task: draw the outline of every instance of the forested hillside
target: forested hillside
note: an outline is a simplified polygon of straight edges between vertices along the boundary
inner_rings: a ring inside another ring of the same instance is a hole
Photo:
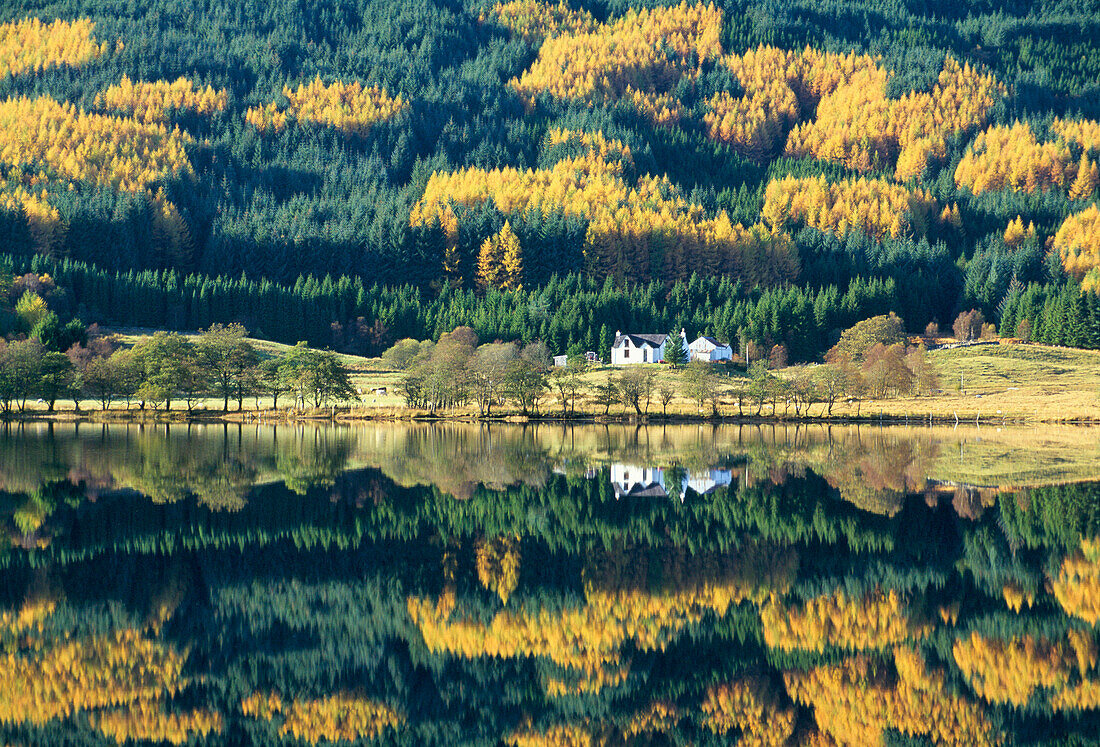
[[[239,321],[261,336],[376,354],[400,337],[431,338],[464,324],[486,339],[544,340],[552,350],[603,348],[616,328],[688,329],[765,346],[784,344],[799,361],[819,358],[843,326],[894,310],[913,332],[976,308],[1006,336],[1100,348],[1100,5],[1082,0],[948,2],[944,0],[728,0],[717,4],[512,0],[340,0],[251,2],[160,0],[124,5],[106,0],[13,1],[0,8],[0,252],[10,255],[12,274],[50,275],[67,289],[65,313],[83,320],[184,328]]]

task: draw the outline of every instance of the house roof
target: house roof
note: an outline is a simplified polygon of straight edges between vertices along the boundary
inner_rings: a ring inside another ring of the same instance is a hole
[[[619,483],[613,483],[614,492],[617,498],[628,497],[668,497],[667,490],[658,483],[651,483],[647,485],[642,485],[638,483],[634,483],[629,489],[624,489]]]
[[[716,347],[728,347],[728,343],[724,343],[717,340],[716,338],[708,336],[701,336],[695,340],[692,344],[704,341],[708,342]]]
[[[654,347],[660,347],[667,340],[668,334],[620,334],[614,340],[613,347],[617,347],[629,340],[634,347],[641,347],[644,343]]]

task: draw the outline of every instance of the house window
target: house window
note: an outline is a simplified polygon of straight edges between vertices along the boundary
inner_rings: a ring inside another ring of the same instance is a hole
[[[629,348],[624,348],[623,351],[623,356],[624,360],[629,358],[630,356],[630,352]]]

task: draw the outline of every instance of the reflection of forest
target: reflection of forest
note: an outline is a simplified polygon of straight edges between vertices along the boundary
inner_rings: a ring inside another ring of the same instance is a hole
[[[1002,446],[921,429],[544,428],[406,425],[371,429],[294,428],[114,429],[5,434],[0,514],[14,542],[0,546],[0,739],[5,744],[319,744],[337,742],[424,745],[699,744],[1031,744],[1052,736],[1083,744],[1100,726],[1100,482],[1083,482],[982,492],[942,476],[944,458]],[[609,478],[655,480],[667,487],[690,486],[684,500],[618,493]],[[720,465],[730,485],[710,490],[701,466]]]
[[[859,507],[889,515],[898,511],[907,493],[952,493],[961,511],[979,512],[989,505],[996,488],[1038,486],[1100,479],[1100,449],[1094,429],[1066,427],[1031,429],[744,425],[596,426],[380,423],[352,428],[303,425],[174,425],[24,424],[4,426],[0,433],[0,491],[31,494],[50,482],[67,481],[93,492],[130,487],[162,503],[194,494],[211,507],[238,509],[252,486],[281,480],[300,493],[312,485],[329,485],[345,470],[373,466],[401,486],[427,485],[458,498],[469,498],[479,486],[494,490],[516,485],[543,486],[552,473],[591,477],[615,465],[660,471],[665,494],[706,493],[736,478],[752,482],[813,470]]]

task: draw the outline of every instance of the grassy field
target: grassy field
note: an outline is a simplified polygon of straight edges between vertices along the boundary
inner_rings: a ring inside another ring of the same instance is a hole
[[[833,416],[884,416],[943,419],[987,422],[1006,420],[1038,422],[1100,421],[1100,352],[1038,345],[1009,343],[936,350],[929,354],[942,379],[942,391],[936,395],[864,401],[858,405],[841,401],[834,404]],[[384,370],[379,360],[363,367],[361,377],[365,391],[385,386],[389,395],[382,397],[367,396],[363,408],[366,412],[404,408],[399,393],[401,373]],[[688,416],[705,415],[693,401],[679,395],[668,407],[669,415]],[[616,369],[605,367],[587,372],[584,378],[588,395]],[[683,374],[655,364],[658,386],[667,382],[679,391]],[[727,396],[722,414],[735,415],[737,401]],[[548,397],[543,410],[557,413],[561,407],[553,397]],[[581,409],[590,414],[602,414],[602,408],[586,402]],[[811,409],[814,417],[824,413],[824,405],[818,404]],[[660,402],[651,403],[650,414],[661,414]],[[612,407],[611,414],[628,413],[620,404]],[[792,375],[795,369],[787,369],[779,375]],[[476,414],[476,410],[469,408],[467,414]]]
[[[948,420],[989,423],[1001,421],[1030,422],[1100,422],[1100,352],[1029,344],[1004,343],[932,351],[929,355],[942,380],[942,391],[933,396],[867,400],[858,404],[839,401],[833,406],[833,417],[900,417]],[[381,359],[339,354],[342,361],[352,370],[352,382],[362,393],[362,402],[354,407],[354,415],[366,417],[410,417],[421,413],[406,409],[399,390],[404,373],[387,369]],[[609,366],[588,371],[584,376],[585,394],[580,405],[581,414],[602,415],[604,410],[589,401],[596,386],[617,371]],[[705,416],[694,401],[678,395],[667,408],[670,416]],[[683,373],[654,363],[658,387],[665,383],[680,391]],[[109,330],[130,346],[152,331],[136,329]],[[263,355],[278,355],[291,347],[263,340],[252,340]],[[551,394],[543,400],[542,413],[558,414],[561,405]],[[737,415],[736,399],[726,396],[722,409],[723,415]],[[472,405],[462,410],[436,414],[451,416],[476,416],[477,410]],[[650,407],[650,416],[660,416],[662,408],[656,397]],[[202,405],[209,409],[220,409],[221,401],[212,397]],[[620,416],[634,413],[616,404],[609,414]],[[811,409],[814,417],[824,414],[824,405],[818,404]],[[791,376],[795,369],[785,369],[778,375]],[[60,402],[59,409],[71,409],[71,403]],[[82,409],[94,409],[94,402],[85,402]],[[245,406],[255,407],[255,400],[249,397]],[[502,415],[510,414],[507,408],[496,409]],[[260,400],[261,407],[270,405],[270,400]],[[776,416],[785,415],[780,403]],[[766,406],[761,415],[773,415]]]

